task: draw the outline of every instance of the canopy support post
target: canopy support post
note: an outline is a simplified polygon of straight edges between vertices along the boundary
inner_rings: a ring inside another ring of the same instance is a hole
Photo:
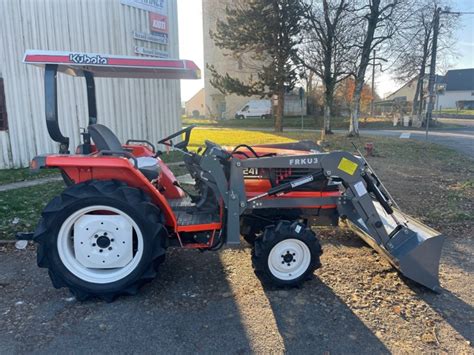
[[[45,64],[45,71],[44,81],[45,91],[45,114],[48,133],[53,140],[60,143],[59,150],[59,154],[69,154],[69,137],[63,136],[59,127],[58,116],[57,87],[57,73],[58,65],[54,64]]]
[[[84,76],[86,81],[87,89],[88,109],[89,119],[88,125],[95,124],[97,123],[97,113],[96,100],[95,85],[93,73],[92,73],[88,71],[84,71]]]

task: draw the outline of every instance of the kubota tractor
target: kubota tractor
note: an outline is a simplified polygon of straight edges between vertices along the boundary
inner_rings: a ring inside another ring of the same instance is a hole
[[[34,157],[31,166],[33,170],[54,168],[60,170],[67,186],[63,193],[48,203],[34,233],[22,233],[17,238],[32,239],[38,244],[37,253],[38,265],[48,269],[54,287],[68,287],[79,301],[94,296],[110,301],[120,294],[135,294],[140,286],[154,278],[169,246],[217,251],[222,245],[239,245],[241,234],[252,246],[252,261],[255,271],[264,283],[285,287],[298,285],[309,278],[320,265],[321,247],[311,225],[336,225],[342,219],[370,245],[383,255],[405,276],[433,290],[439,289],[438,270],[443,236],[400,212],[368,163],[361,157],[344,151],[323,152],[310,142],[225,148],[208,140],[203,147],[194,152],[187,149],[193,125],[157,142],[161,147],[167,145],[183,154],[184,163],[195,182],[194,190],[186,192],[163,161],[153,143],[140,139],[130,139],[124,145],[108,127],[97,123],[94,77],[185,79],[199,79],[199,69],[191,61],[46,51],[27,51],[23,62],[44,67],[46,123],[51,138],[59,144],[59,153]],[[88,128],[82,133],[83,141],[72,155],[69,151],[69,139],[62,134],[57,120],[57,72],[86,78],[89,115]]]

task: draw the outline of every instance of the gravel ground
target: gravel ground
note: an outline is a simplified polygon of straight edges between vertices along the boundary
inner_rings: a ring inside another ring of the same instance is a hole
[[[280,290],[263,288],[253,273],[250,260],[250,249],[247,245],[214,253],[175,249],[170,251],[157,279],[145,286],[137,296],[121,298],[110,304],[95,300],[79,303],[67,291],[54,289],[45,270],[36,268],[34,247],[17,251],[11,246],[0,246],[0,353],[170,353],[324,353],[427,353],[473,354],[474,326],[474,259],[472,215],[474,200],[472,187],[459,194],[459,176],[472,182],[472,170],[432,168],[429,162],[401,168],[388,164],[381,158],[374,158],[372,162],[394,196],[408,213],[417,216],[448,236],[443,251],[440,276],[443,293],[435,294],[403,278],[381,257],[347,230],[319,230],[324,250],[322,258],[323,267],[315,272],[314,278],[299,289]]]
[[[0,254],[0,291],[3,295],[0,301],[0,353],[46,353],[77,352],[122,353],[159,351],[165,353],[223,352],[236,353],[258,352],[321,353],[366,353],[413,352],[472,353],[473,327],[472,264],[460,266],[455,254],[444,258],[441,270],[441,283],[446,290],[439,296],[399,277],[386,261],[350,233],[322,232],[322,239],[325,250],[322,260],[324,267],[316,272],[315,277],[300,289],[282,290],[264,289],[252,272],[249,248],[227,249],[217,253],[182,250],[171,251],[159,277],[134,297],[123,297],[111,304],[97,301],[78,302],[65,290],[53,290],[46,272],[36,267],[33,247],[23,251],[1,249]],[[448,245],[446,249],[464,248],[464,245]]]

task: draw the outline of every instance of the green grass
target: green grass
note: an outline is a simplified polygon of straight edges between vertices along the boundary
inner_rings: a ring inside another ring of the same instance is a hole
[[[10,169],[0,170],[0,185],[29,180],[32,180],[40,178],[52,176],[59,175],[59,171],[55,169],[43,170],[37,173],[33,173],[27,168],[20,168],[18,169]]]
[[[192,118],[182,117],[183,126],[194,124],[200,127],[230,128],[261,129],[273,129],[274,125],[274,119],[249,118],[244,120],[231,119],[225,120],[219,120]],[[389,117],[368,117],[366,118],[361,118],[359,124],[361,129],[417,129],[412,127],[393,126],[393,119]],[[303,129],[320,130],[323,126],[323,117],[307,116],[303,118]],[[331,120],[331,128],[334,130],[349,130],[349,117],[333,117]],[[284,129],[301,129],[301,117],[283,117],[283,125]],[[431,129],[437,129],[448,128],[449,125],[439,122]]]
[[[37,186],[12,190],[0,193],[0,239],[14,239],[15,232],[28,231],[32,231],[39,219],[41,211],[52,198],[60,193],[64,188],[63,182],[55,182]]]
[[[189,125],[194,124],[205,127],[248,128],[274,128],[274,119],[249,118],[244,120],[231,119],[227,120],[217,120],[205,119],[187,118],[183,117],[183,125]],[[367,118],[360,121],[361,128],[374,128],[389,127],[393,126],[392,120],[389,118]],[[303,119],[303,129],[321,129],[323,125],[323,117],[314,116],[305,116]],[[331,124],[332,129],[349,129],[349,117],[332,117]],[[283,124],[284,128],[301,129],[301,117],[283,117]]]
[[[449,114],[468,115],[474,115],[474,110],[466,109],[461,110],[453,109],[444,109],[440,110],[434,111],[435,114],[444,114],[442,113]]]

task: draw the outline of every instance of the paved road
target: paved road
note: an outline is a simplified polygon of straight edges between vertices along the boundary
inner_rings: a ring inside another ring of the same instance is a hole
[[[442,130],[431,131],[428,136],[428,140],[433,143],[446,146],[465,154],[469,157],[474,160],[474,128],[463,127],[458,129]],[[425,133],[418,130],[393,130],[362,130],[359,132],[363,135],[385,136],[392,137],[400,137],[401,133],[410,134],[410,139],[425,140]],[[338,132],[343,133],[346,131],[335,131]]]

